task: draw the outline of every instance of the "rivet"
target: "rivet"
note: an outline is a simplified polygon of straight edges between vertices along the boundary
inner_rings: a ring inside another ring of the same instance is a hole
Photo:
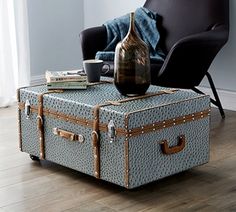
[[[60,117],[58,114],[57,116],[58,120]]]
[[[153,132],[154,131],[157,129],[153,128]]]
[[[175,119],[172,120],[175,121]]]
[[[125,126],[126,129],[128,129],[128,126]]]
[[[163,125],[163,129],[164,128],[167,126]]]
[[[173,124],[174,125],[176,125],[175,121]]]
[[[201,119],[202,118],[205,116],[201,115]]]
[[[155,126],[155,124],[151,125],[154,126]]]
[[[185,119],[185,116],[183,116],[183,119]]]
[[[203,114],[203,112],[200,113]]]
[[[129,134],[130,138],[132,135],[133,134]]]
[[[185,123],[186,121],[184,118],[183,122]]]
[[[130,133],[132,130],[129,130]]]
[[[192,118],[192,120],[195,120],[195,118]]]
[[[194,117],[194,114],[192,114],[192,117]]]
[[[143,125],[141,128],[142,129],[144,129]]]
[[[144,134],[144,131],[140,132],[143,134]]]
[[[163,121],[163,125],[164,124],[167,122]]]

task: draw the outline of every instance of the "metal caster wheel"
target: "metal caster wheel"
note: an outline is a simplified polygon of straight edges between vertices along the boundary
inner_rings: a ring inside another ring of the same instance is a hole
[[[30,154],[29,157],[32,159],[30,160],[36,161],[40,161],[39,157],[35,156]]]

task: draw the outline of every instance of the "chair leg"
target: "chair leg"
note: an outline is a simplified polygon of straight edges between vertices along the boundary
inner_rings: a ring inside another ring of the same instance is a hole
[[[212,104],[216,104],[214,105],[218,106],[220,113],[223,119],[225,118],[225,114],[221,103],[217,92],[213,81],[211,76],[207,71],[206,75],[208,79],[210,85],[214,96],[215,98],[215,103]]]
[[[223,119],[225,118],[225,114],[222,106],[217,92],[215,86],[211,77],[209,73],[207,71],[206,75],[208,79],[210,85],[214,96],[215,98],[215,100],[211,98],[211,102],[218,107],[222,118]],[[194,87],[193,89],[192,87],[192,90],[198,93],[203,94],[204,94],[203,92]]]

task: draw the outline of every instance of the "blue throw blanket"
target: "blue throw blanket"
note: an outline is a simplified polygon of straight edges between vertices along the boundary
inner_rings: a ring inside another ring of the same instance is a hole
[[[142,40],[149,46],[150,56],[152,60],[160,61],[164,61],[165,55],[158,45],[160,39],[160,35],[156,26],[156,20],[158,15],[154,13],[143,7],[141,7],[135,10],[135,27],[136,31]],[[127,35],[129,27],[129,14],[120,17],[106,22],[104,25],[107,31],[107,44],[106,48],[102,51],[97,52],[96,57],[97,59],[101,59],[107,61],[114,61],[114,53],[117,43],[121,41]]]

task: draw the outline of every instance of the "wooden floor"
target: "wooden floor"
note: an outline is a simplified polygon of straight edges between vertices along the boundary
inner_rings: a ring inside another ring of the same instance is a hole
[[[16,112],[16,107],[10,107],[12,108],[0,109],[0,212],[42,211],[46,212],[59,211],[75,212],[80,211],[85,212],[90,211],[95,212],[100,211],[104,212],[109,211],[126,211],[130,212],[147,211],[151,212],[163,211],[236,211],[236,112],[226,111],[226,119],[222,121],[217,109],[212,109],[211,128],[211,158],[210,163],[147,185],[133,190],[127,190],[118,186],[102,181],[98,181],[93,178],[77,172],[49,162],[44,161],[40,163],[31,161],[26,153],[23,153],[18,150],[18,142]]]

